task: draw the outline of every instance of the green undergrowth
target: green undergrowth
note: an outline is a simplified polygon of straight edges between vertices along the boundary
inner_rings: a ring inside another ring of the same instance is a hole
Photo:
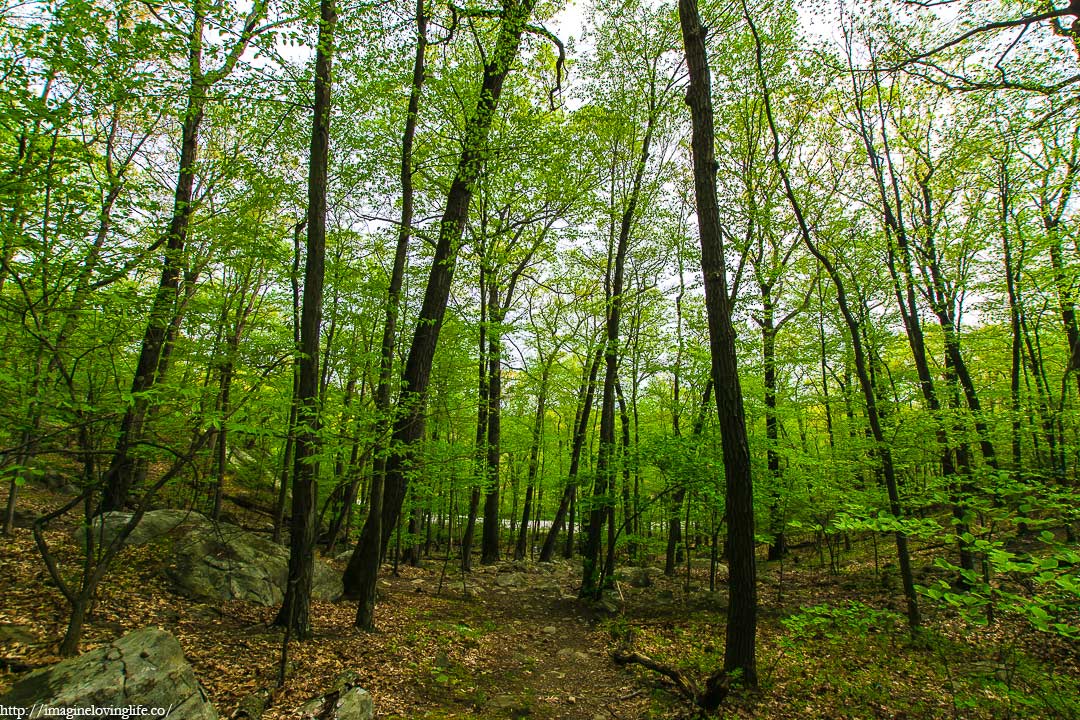
[[[901,614],[855,601],[841,600],[807,606],[761,626],[758,660],[760,683],[757,693],[737,695],[720,710],[719,718],[840,718],[856,720],[871,718],[946,718],[952,720],[1080,719],[1080,696],[1077,689],[1076,648],[1056,637],[1042,638],[1019,618],[989,628],[951,618],[937,617],[913,638]],[[660,623],[617,618],[608,622],[614,643],[631,640],[636,649],[701,681],[723,664],[724,617],[711,615]],[[669,693],[654,692],[653,717],[671,717],[674,700]],[[663,686],[657,675],[635,668],[644,681]]]

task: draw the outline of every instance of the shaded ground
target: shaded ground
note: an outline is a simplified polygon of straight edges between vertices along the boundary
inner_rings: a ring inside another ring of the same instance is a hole
[[[155,624],[174,633],[223,718],[229,716],[243,698],[262,688],[274,689],[268,719],[287,718],[304,700],[322,693],[344,669],[358,671],[382,718],[519,717],[577,720],[690,717],[694,714],[657,675],[638,668],[619,668],[609,653],[623,642],[700,678],[723,663],[724,592],[708,593],[707,562],[694,564],[687,593],[684,566],[677,578],[656,577],[653,586],[640,589],[621,582],[618,614],[584,605],[575,598],[580,569],[575,563],[480,566],[464,580],[455,569],[443,575],[444,561],[433,559],[420,568],[402,567],[396,577],[385,567],[375,635],[353,629],[354,603],[313,602],[314,639],[290,645],[287,683],[276,686],[282,634],[268,625],[276,610],[237,601],[216,607],[176,596],[163,578],[163,549],[148,546],[126,550],[107,581],[84,637],[84,650],[137,628]],[[973,627],[926,607],[929,630],[914,642],[903,628],[902,601],[887,568],[882,571],[856,547],[836,576],[818,565],[814,552],[798,554],[784,566],[761,563],[760,693],[735,699],[721,710],[721,717],[785,719],[824,718],[1080,718],[1080,650],[1075,644],[1031,631],[1025,624],[1007,619],[987,628]],[[58,660],[53,654],[66,625],[67,607],[59,591],[52,586],[26,526],[11,539],[0,538],[0,693],[24,671]],[[47,533],[65,567],[76,572],[78,556],[69,523]],[[20,505],[28,517],[58,503],[50,493],[27,488]]]

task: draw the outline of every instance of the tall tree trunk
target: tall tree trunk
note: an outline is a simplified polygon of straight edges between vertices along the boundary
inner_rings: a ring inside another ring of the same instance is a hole
[[[167,331],[175,315],[184,249],[193,206],[193,191],[199,132],[206,102],[206,87],[193,77],[182,127],[180,164],[174,195],[174,210],[169,226],[161,274],[151,307],[130,392],[134,402],[129,404],[122,419],[111,463],[104,477],[105,488],[100,511],[120,510],[127,504],[135,477],[136,462],[131,452],[142,436],[143,426],[149,406],[148,393],[161,378],[158,371]],[[200,4],[196,4],[197,9],[191,37],[191,62],[194,68],[201,62],[203,17]]]
[[[540,562],[550,562],[554,555],[557,539],[567,518],[576,487],[581,455],[588,429],[589,420],[595,392],[596,379],[600,362],[603,356],[603,343],[596,350],[592,359],[588,366],[588,370],[581,387],[573,432],[570,465],[568,472],[567,481],[553,520],[541,550]]]
[[[384,328],[380,349],[379,378],[375,396],[377,419],[377,439],[369,497],[367,519],[363,528],[370,538],[368,542],[358,542],[351,556],[343,578],[344,596],[359,600],[355,626],[370,631],[375,630],[374,615],[376,600],[375,580],[383,551],[382,543],[370,539],[382,537],[383,502],[386,467],[386,444],[384,438],[390,435],[393,427],[391,412],[391,388],[400,298],[414,209],[412,153],[423,83],[425,78],[426,31],[427,23],[423,0],[416,0],[415,18],[417,30],[412,82],[402,143],[400,178],[402,189],[402,208],[397,242],[385,310]]]
[[[318,496],[318,469],[320,409],[319,348],[323,297],[332,82],[332,66],[337,15],[334,0],[320,0],[320,22],[316,55],[314,101],[308,177],[307,248],[300,330],[301,337],[298,403],[290,530],[290,553],[288,579],[283,603],[275,622],[301,640],[310,636],[310,600],[316,538],[316,507]]]
[[[781,492],[779,487],[781,480],[779,445],[779,423],[777,413],[776,344],[777,331],[771,284],[762,282],[759,286],[762,303],[762,313],[761,324],[766,435],[767,449],[767,471],[772,485],[769,510],[770,526],[769,530],[773,537],[768,552],[767,560],[774,561],[779,560],[786,554],[785,521],[781,500]]]
[[[721,700],[725,676],[739,672],[742,681],[751,687],[757,685],[756,646],[757,601],[753,495],[750,457],[736,353],[736,332],[732,322],[732,300],[728,290],[725,252],[717,196],[711,80],[703,29],[696,0],[679,0],[678,8],[689,73],[689,85],[686,97],[692,121],[691,152],[709,331],[712,376],[716,397],[724,460],[726,487],[727,548],[729,560],[729,596],[724,667],[710,679],[701,705],[712,710]]]
[[[307,224],[306,218],[295,225],[293,236],[294,247],[292,269],[290,280],[292,292],[293,337],[292,390],[290,397],[290,409],[287,422],[285,443],[283,451],[277,498],[274,511],[272,540],[277,544],[282,542],[287,496],[293,465],[299,393],[300,355],[300,316],[301,304],[299,279],[300,247],[300,237]]]
[[[499,298],[498,287],[493,276],[489,290],[489,316],[491,323],[488,332],[487,367],[487,425],[485,463],[486,463],[483,534],[481,548],[481,564],[493,564],[500,559],[499,541],[501,528],[499,515],[500,497],[501,417],[501,324],[505,315]]]
[[[615,429],[615,387],[617,380],[619,353],[619,329],[622,309],[625,266],[631,232],[649,155],[656,117],[655,97],[649,96],[649,114],[627,203],[621,215],[619,231],[613,259],[609,253],[606,339],[604,346],[605,373],[602,394],[598,451],[592,503],[588,516],[583,554],[583,571],[580,598],[598,599],[602,591],[600,555],[603,525],[613,501],[610,493],[615,486],[614,461],[616,444]]]
[[[488,466],[487,462],[488,416],[490,409],[489,395],[491,387],[487,355],[489,348],[487,338],[491,305],[488,290],[490,281],[488,269],[482,268],[479,275],[480,311],[478,359],[478,386],[477,417],[474,450],[474,465],[476,472],[476,478],[470,493],[470,501],[466,526],[461,542],[461,567],[463,572],[471,572],[472,554],[480,499],[483,488],[487,481]],[[481,256],[485,252],[482,245]]]
[[[402,390],[394,420],[392,438],[385,469],[381,517],[376,521],[370,511],[361,534],[360,543],[386,544],[398,518],[407,487],[407,477],[416,443],[423,437],[427,396],[432,364],[450,292],[458,245],[462,237],[475,184],[481,173],[488,137],[504,82],[518,53],[521,37],[536,0],[507,0],[503,7],[495,49],[485,67],[476,106],[467,121],[463,146],[456,173],[450,188],[415,332],[402,376]],[[347,577],[346,592],[356,597],[373,597],[378,568],[378,564],[358,563],[357,573]]]
[[[954,487],[954,516],[958,521],[954,529],[959,547],[961,566],[974,571],[973,556],[965,539],[967,532],[966,507],[960,503],[958,488],[954,479],[957,470],[953,460],[953,450],[950,446],[945,420],[941,415],[941,407],[930,368],[915,289],[913,259],[901,197],[900,185],[891,158],[889,137],[886,131],[886,113],[881,100],[880,84],[875,71],[873,79],[877,91],[878,112],[883,148],[883,154],[876,152],[872,138],[873,132],[858,103],[860,126],[859,130],[877,187],[888,248],[887,263],[895,295],[916,369],[924,401],[933,416],[943,478]],[[856,80],[856,72],[853,66],[850,70],[855,94],[862,98],[862,91]],[[957,448],[958,456],[967,457],[967,450]],[[970,471],[970,466],[963,462],[962,467],[966,473]]]
[[[188,38],[188,89],[181,133],[181,151],[173,197],[174,205],[167,233],[161,274],[151,307],[131,388],[134,402],[129,405],[122,420],[110,465],[103,479],[105,487],[100,511],[119,510],[127,504],[135,478],[136,464],[131,452],[141,438],[149,406],[148,392],[164,377],[163,358],[170,327],[175,333],[179,325],[178,294],[183,258],[193,208],[195,168],[198,152],[199,132],[211,87],[230,74],[252,38],[259,31],[256,27],[265,14],[268,0],[255,0],[245,20],[245,25],[219,67],[208,72],[203,69],[204,29],[206,10],[202,0],[194,0],[192,25]]]
[[[526,484],[526,491],[521,522],[518,533],[514,556],[514,560],[521,560],[525,558],[532,515],[532,505],[539,468],[539,458],[542,441],[550,370],[556,356],[554,351],[551,356],[544,364],[541,373],[541,381],[537,396],[537,406],[533,423]]]

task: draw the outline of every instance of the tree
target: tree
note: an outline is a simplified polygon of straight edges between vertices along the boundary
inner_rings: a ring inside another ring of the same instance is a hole
[[[753,34],[758,77],[761,88],[767,121],[773,141],[772,156],[797,223],[800,235],[809,252],[816,258],[832,281],[836,289],[839,308],[849,332],[857,376],[866,407],[867,417],[876,447],[876,453],[880,460],[893,516],[898,523],[902,518],[902,511],[892,454],[885,437],[878,407],[877,391],[871,378],[860,325],[848,302],[844,281],[835,264],[825,254],[814,240],[800,203],[794,191],[790,176],[780,157],[780,139],[772,107],[771,95],[763,68],[762,43],[753,19],[744,4],[744,14]],[[904,591],[907,602],[907,615],[910,628],[914,632],[920,624],[921,620],[912,572],[906,532],[899,525],[894,534]]]
[[[320,18],[315,63],[315,82],[308,178],[307,241],[303,304],[300,323],[300,354],[297,393],[297,428],[295,444],[290,531],[290,554],[288,578],[283,603],[275,622],[302,640],[310,635],[309,605],[314,564],[318,486],[319,429],[320,425],[319,352],[324,287],[327,199],[334,44],[337,14],[334,0],[320,0]]]
[[[726,521],[728,526],[729,592],[724,668],[710,676],[704,695],[698,702],[706,709],[714,709],[726,693],[726,678],[738,672],[741,681],[751,686],[757,685],[756,646],[757,601],[753,493],[750,457],[735,345],[736,335],[732,322],[732,298],[728,291],[726,254],[716,191],[717,166],[714,157],[714,132],[710,72],[704,34],[696,0],[679,0],[679,13],[689,72],[687,103],[690,107],[693,134],[691,143],[696,204],[708,317],[713,380],[723,447],[726,484]]]
[[[185,105],[182,117],[181,149],[171,215],[166,233],[156,244],[165,246],[160,279],[149,313],[149,317],[130,391],[133,400],[121,421],[115,452],[103,481],[106,489],[101,505],[102,512],[124,508],[138,472],[132,450],[139,442],[150,405],[149,393],[165,374],[161,366],[170,328],[179,324],[177,300],[184,260],[184,252],[190,220],[195,207],[194,184],[199,144],[199,134],[212,88],[231,74],[253,38],[266,29],[258,27],[267,12],[268,0],[255,0],[237,36],[228,48],[220,65],[211,71],[204,68],[205,27],[209,10],[201,0],[193,0],[191,25],[187,33],[188,71]]]
[[[468,120],[456,172],[448,194],[440,223],[438,239],[416,328],[402,375],[402,391],[399,399],[384,480],[383,513],[377,522],[369,515],[358,543],[378,543],[385,546],[398,519],[405,496],[416,443],[423,437],[425,411],[432,364],[448,301],[458,249],[464,230],[475,185],[481,173],[483,156],[504,83],[517,56],[521,38],[527,27],[534,4],[533,0],[506,0],[499,15],[495,48],[484,68],[475,107]],[[362,567],[345,589],[350,596],[369,598],[374,591],[378,568],[375,564]]]
[[[391,386],[401,295],[407,251],[412,231],[414,200],[412,152],[424,79],[427,41],[427,17],[423,0],[417,0],[415,15],[416,23],[416,43],[412,80],[402,141],[400,182],[402,186],[402,208],[385,309],[384,327],[380,352],[379,376],[375,399],[379,425],[378,434],[380,438],[388,435],[391,428]],[[383,502],[386,470],[384,447],[377,451],[368,504],[368,523],[372,524],[371,537],[382,537]],[[345,575],[346,595],[354,591],[350,576],[362,572],[375,575],[384,550],[380,543],[370,542],[358,544],[350,558]],[[369,630],[374,629],[375,586],[373,582],[360,588],[356,626]]]

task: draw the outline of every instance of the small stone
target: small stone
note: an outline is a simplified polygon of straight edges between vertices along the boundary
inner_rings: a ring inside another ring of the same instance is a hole
[[[523,588],[526,584],[526,578],[524,574],[516,572],[511,573],[502,573],[496,576],[493,583],[498,587],[503,588]]]
[[[499,695],[487,703],[487,707],[494,710],[499,711],[499,715],[505,717],[523,717],[531,714],[531,709],[528,705],[527,702],[512,695]]]
[[[547,626],[543,628],[542,632],[547,635],[554,635],[558,633],[558,629],[554,626]]]

